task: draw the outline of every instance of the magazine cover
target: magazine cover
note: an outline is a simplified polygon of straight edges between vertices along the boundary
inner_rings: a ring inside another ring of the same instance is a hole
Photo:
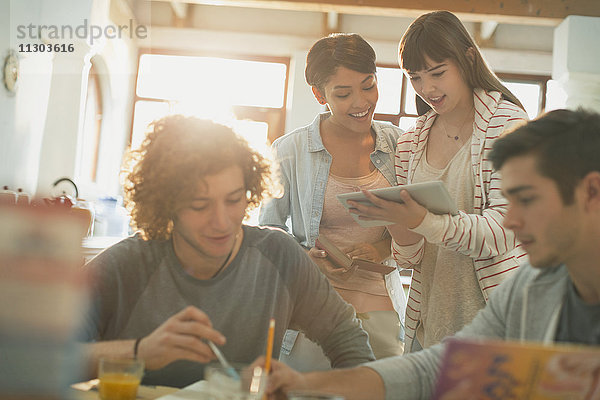
[[[499,341],[450,339],[444,355],[433,400],[497,399],[510,400],[585,400],[600,399],[600,347],[565,345],[546,346],[539,343],[530,343]]]

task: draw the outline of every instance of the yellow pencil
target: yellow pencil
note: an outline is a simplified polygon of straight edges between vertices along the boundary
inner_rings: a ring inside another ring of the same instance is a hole
[[[270,370],[272,356],[274,336],[275,320],[271,317],[269,324],[268,336],[266,352],[265,368],[265,372],[268,374]]]

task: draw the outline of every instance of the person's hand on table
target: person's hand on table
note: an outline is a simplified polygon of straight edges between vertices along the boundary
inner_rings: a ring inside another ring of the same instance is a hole
[[[303,374],[276,360],[271,360],[271,368],[268,377],[268,384],[266,390],[269,399],[272,400],[286,399],[286,393],[291,390],[297,390],[306,389],[306,382]],[[252,363],[251,367],[259,366],[264,368],[265,361],[265,357],[261,356]]]
[[[348,204],[350,207],[349,212],[358,216],[359,219],[367,221],[374,220],[383,220],[402,225],[410,229],[414,228],[420,225],[427,213],[427,209],[422,206],[412,199],[409,193],[405,190],[400,191],[400,196],[404,203],[400,203],[386,200],[378,197],[367,191],[363,190],[362,192],[373,205],[366,204],[362,202],[348,200]]]
[[[169,318],[149,335],[139,341],[137,356],[143,360],[147,369],[159,369],[177,360],[184,359],[203,363],[207,363],[217,358],[204,340],[210,340],[219,345],[225,344],[226,339],[221,333],[213,329],[211,321],[204,312],[193,306],[189,306],[178,313]]]

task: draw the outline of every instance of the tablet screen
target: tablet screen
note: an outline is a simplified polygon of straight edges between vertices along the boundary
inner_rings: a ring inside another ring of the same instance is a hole
[[[450,196],[443,182],[439,181],[431,181],[407,185],[389,187],[370,190],[370,192],[381,198],[392,201],[403,203],[399,193],[403,190],[407,190],[414,200],[435,214],[449,214],[454,215],[459,212],[453,200]],[[346,209],[350,208],[346,201],[352,200],[371,204],[362,192],[351,192],[337,195],[338,199]],[[380,220],[370,221],[360,220],[357,215],[353,214],[353,217],[360,226],[367,227],[389,225],[393,223],[387,221]]]

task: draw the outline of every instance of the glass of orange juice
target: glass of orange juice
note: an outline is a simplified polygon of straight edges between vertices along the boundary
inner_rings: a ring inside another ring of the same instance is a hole
[[[98,376],[99,378],[99,392],[101,400],[136,400],[137,392],[144,370],[144,364],[142,360],[131,358],[101,358],[99,362]]]

